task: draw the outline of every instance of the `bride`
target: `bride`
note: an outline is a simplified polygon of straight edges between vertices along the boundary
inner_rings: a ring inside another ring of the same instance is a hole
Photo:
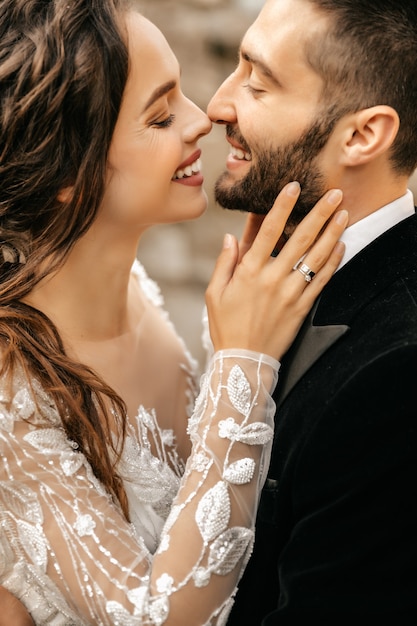
[[[332,195],[323,198],[275,259],[270,256],[300,192],[297,182],[286,186],[262,224],[251,216],[241,243],[227,234],[206,295],[213,352],[197,396],[196,366],[164,311],[161,294],[135,257],[140,238],[149,226],[199,217],[206,208],[198,140],[210,131],[209,119],[181,93],[179,63],[156,26],[119,0],[0,0],[0,217],[1,239],[0,294],[0,452],[0,584],[18,623],[17,598],[36,624],[176,624],[224,624],[240,577],[251,551],[258,495],[264,481],[273,431],[274,404],[271,398],[281,359],[313,302],[340,262],[343,247],[337,243],[346,221],[343,214],[333,219],[315,244],[315,240],[337,207]],[[293,267],[304,254],[317,275],[309,285]],[[0,623],[9,623],[4,603]]]

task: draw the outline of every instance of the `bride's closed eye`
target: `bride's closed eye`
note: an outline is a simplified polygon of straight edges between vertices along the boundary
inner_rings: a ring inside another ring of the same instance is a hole
[[[151,126],[159,128],[167,128],[171,126],[175,119],[175,115],[171,113],[168,117],[162,120],[158,121],[153,121],[150,123],[150,127]]]

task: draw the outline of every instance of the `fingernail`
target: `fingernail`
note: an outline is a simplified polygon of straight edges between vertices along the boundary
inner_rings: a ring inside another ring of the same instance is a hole
[[[232,244],[232,235],[228,234],[227,233],[224,237],[223,244],[223,248],[226,249],[231,248]]]
[[[298,196],[300,192],[300,185],[297,181],[293,181],[287,185],[286,190],[287,195],[294,197]]]
[[[336,214],[335,219],[336,223],[339,225],[344,225],[347,223],[348,217],[348,211],[343,209]]]
[[[343,194],[341,190],[339,189],[334,189],[329,192],[327,199],[330,204],[337,204],[341,201]]]

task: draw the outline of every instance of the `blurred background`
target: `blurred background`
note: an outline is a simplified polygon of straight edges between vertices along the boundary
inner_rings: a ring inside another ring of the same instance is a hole
[[[240,214],[225,211],[216,205],[212,192],[216,178],[223,171],[228,150],[222,127],[215,127],[209,136],[200,142],[203,152],[202,158],[206,192],[209,198],[209,206],[205,215],[197,220],[185,223],[152,228],[143,236],[138,252],[138,257],[152,277],[159,283],[172,321],[201,366],[204,362],[204,353],[201,346],[201,316],[204,303],[204,292],[211,275],[217,255],[221,248],[224,233],[231,232],[239,236],[243,226],[244,217]],[[179,60],[182,70],[182,85],[184,93],[205,110],[214,91],[236,66],[238,48],[242,36],[263,5],[263,0],[135,0],[141,12],[161,29]],[[413,178],[412,188],[417,198],[417,177]]]

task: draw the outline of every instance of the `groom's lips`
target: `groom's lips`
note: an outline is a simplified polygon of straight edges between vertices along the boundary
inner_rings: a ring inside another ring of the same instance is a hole
[[[241,150],[247,153],[248,153],[250,152],[239,143],[230,137],[231,136],[226,135],[226,139],[230,145],[231,145],[237,149]]]
[[[228,171],[237,171],[243,169],[244,167],[246,172],[250,166],[250,160],[244,157],[244,155],[250,155],[250,152],[247,150],[240,144],[229,136],[226,136],[226,139],[232,147],[232,149],[227,158],[226,164]],[[243,155],[237,155],[235,151],[239,151]]]

